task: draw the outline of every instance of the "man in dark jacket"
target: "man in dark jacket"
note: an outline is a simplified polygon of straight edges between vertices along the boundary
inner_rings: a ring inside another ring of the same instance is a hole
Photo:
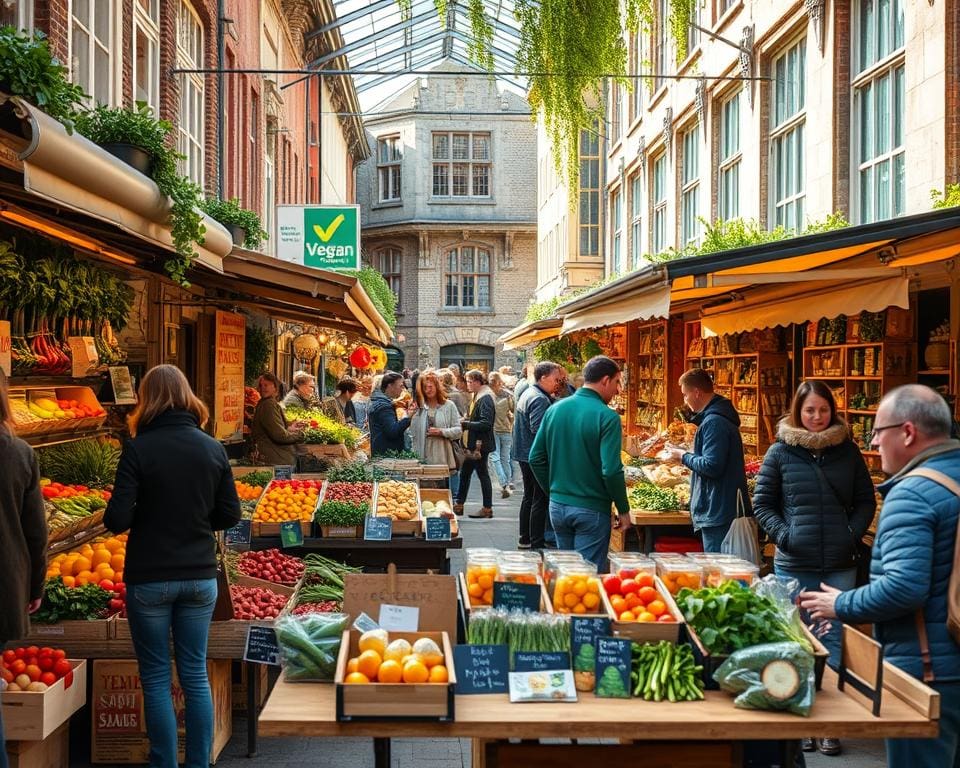
[[[379,391],[372,394],[368,411],[368,418],[372,456],[382,455],[388,451],[395,451],[399,452],[404,450],[404,433],[411,423],[410,417],[418,407],[414,398],[407,403],[407,415],[402,419],[398,419],[393,401],[401,395],[404,389],[403,376],[399,373],[392,371],[385,374],[382,378]]]
[[[695,415],[689,420],[698,426],[692,451],[672,447],[667,449],[692,472],[690,509],[694,530],[700,530],[705,552],[720,552],[721,546],[737,513],[737,497],[740,490],[745,512],[749,513],[749,498],[744,467],[743,445],[739,430],[740,422],[739,416],[729,399],[714,393],[711,377],[704,369],[691,369],[681,376],[679,382],[685,402]]]
[[[523,496],[520,509],[520,526],[519,549],[529,548],[540,549],[544,547],[547,522],[548,496],[539,485],[529,465],[529,452],[544,415],[552,403],[562,371],[561,365],[548,361],[537,363],[534,369],[534,384],[528,386],[517,400],[513,429],[512,458],[519,463],[523,482]]]
[[[873,623],[876,639],[883,644],[884,658],[916,678],[926,680],[942,697],[938,739],[887,739],[887,765],[891,768],[937,768],[960,765],[960,647],[947,629],[949,583],[953,569],[960,499],[951,489],[937,481],[913,474],[916,469],[933,470],[960,484],[960,442],[950,439],[951,416],[949,407],[936,391],[914,383],[890,391],[881,401],[875,418],[870,447],[879,451],[884,472],[893,476],[878,488],[884,498],[871,560],[871,583],[845,593],[822,584],[823,591],[801,593],[801,605],[816,619],[836,619],[852,624]]]

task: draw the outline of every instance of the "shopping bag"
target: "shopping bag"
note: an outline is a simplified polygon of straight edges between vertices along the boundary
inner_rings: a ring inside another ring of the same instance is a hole
[[[737,515],[721,545],[721,553],[733,555],[759,566],[761,562],[757,524],[755,519],[746,515],[742,494],[738,488],[737,497]]]

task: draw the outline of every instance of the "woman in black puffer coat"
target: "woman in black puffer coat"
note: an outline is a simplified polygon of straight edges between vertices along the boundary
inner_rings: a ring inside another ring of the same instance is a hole
[[[463,432],[463,442],[467,452],[476,452],[478,458],[465,458],[460,473],[460,484],[454,510],[458,514],[462,514],[469,491],[472,474],[476,472],[481,485],[483,507],[477,512],[467,514],[471,518],[492,518],[492,484],[489,472],[488,457],[495,448],[494,426],[496,413],[494,394],[488,385],[483,371],[474,369],[466,373],[467,388],[472,395],[466,416],[460,422]]]

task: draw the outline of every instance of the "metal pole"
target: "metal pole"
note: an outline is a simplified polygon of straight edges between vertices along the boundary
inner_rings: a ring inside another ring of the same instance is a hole
[[[224,124],[225,100],[225,73],[228,71],[224,69],[226,48],[225,39],[225,0],[218,0],[217,7],[218,22],[217,27],[217,96],[218,106],[217,137],[218,155],[217,194],[220,199],[224,199],[225,155],[225,148],[224,144],[225,138]]]
[[[305,168],[306,190],[306,203],[313,202],[310,198],[311,141],[310,138],[310,124],[312,112],[311,93],[311,78],[307,78],[306,81],[304,129],[305,129]]]

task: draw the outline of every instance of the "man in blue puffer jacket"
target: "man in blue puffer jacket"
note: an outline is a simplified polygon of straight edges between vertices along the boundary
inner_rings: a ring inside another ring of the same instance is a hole
[[[960,483],[960,441],[950,440],[951,413],[943,398],[931,388],[914,384],[894,389],[883,398],[877,412],[870,445],[880,452],[883,471],[893,476],[878,488],[885,498],[874,543],[870,585],[842,593],[823,584],[824,591],[802,593],[801,604],[815,620],[837,618],[847,623],[874,623],[876,639],[883,644],[885,658],[917,679],[924,679],[941,694],[940,734],[938,739],[887,739],[888,766],[892,768],[947,768],[960,765],[960,648],[947,631],[947,589],[952,572],[960,498],[938,482],[908,474],[919,467],[935,470]],[[921,650],[920,621],[926,634],[930,660],[927,670]]]

